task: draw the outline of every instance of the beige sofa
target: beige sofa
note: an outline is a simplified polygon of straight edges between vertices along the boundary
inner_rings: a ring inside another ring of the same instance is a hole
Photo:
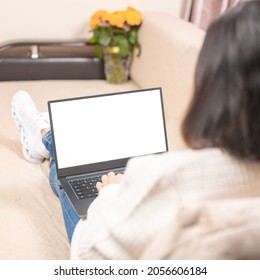
[[[12,95],[22,88],[30,93],[41,111],[47,111],[47,100],[76,96],[107,93],[142,88],[162,86],[165,108],[168,140],[170,149],[185,148],[180,132],[180,125],[192,92],[194,68],[196,61],[205,33],[192,25],[177,18],[160,13],[146,12],[143,16],[143,24],[140,30],[140,41],[142,48],[142,53],[140,57],[135,57],[131,71],[131,79],[128,83],[121,85],[108,84],[105,80],[58,80],[24,81],[0,82],[0,93],[1,97],[0,108],[0,152],[1,156],[0,183],[0,259],[69,259],[69,246],[63,222],[59,201],[49,188],[48,177],[48,160],[42,164],[31,164],[23,159],[19,135],[11,116],[10,109]]]

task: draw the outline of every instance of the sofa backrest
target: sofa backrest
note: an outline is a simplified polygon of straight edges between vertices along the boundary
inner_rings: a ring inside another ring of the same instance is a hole
[[[141,47],[141,53],[140,57],[134,57],[131,74],[132,78],[143,88],[148,87],[162,87],[164,99],[164,104],[167,122],[167,131],[170,149],[177,149],[185,147],[180,131],[181,121],[189,104],[193,89],[194,71],[198,55],[204,38],[205,32],[194,25],[179,18],[161,13],[149,12],[143,13],[143,25],[141,26],[139,35]]]

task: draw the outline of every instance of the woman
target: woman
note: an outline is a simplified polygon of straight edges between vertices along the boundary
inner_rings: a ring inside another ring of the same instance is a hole
[[[87,219],[81,221],[74,212],[57,182],[53,157],[51,134],[46,116],[38,112],[33,102],[26,92],[18,92],[14,97],[12,103],[12,113],[17,125],[20,129],[24,155],[27,160],[38,163],[50,155],[50,183],[54,191],[60,198],[69,239],[71,239],[71,257],[87,259],[139,259],[159,231],[168,224],[175,220],[179,205],[184,202],[218,200],[232,198],[247,198],[260,196],[260,107],[260,1],[250,1],[236,6],[221,16],[209,27],[197,64],[195,79],[195,92],[188,112],[183,124],[183,136],[191,150],[137,158],[129,161],[124,177],[111,173],[102,177],[102,182],[97,184],[100,194],[88,210]]]

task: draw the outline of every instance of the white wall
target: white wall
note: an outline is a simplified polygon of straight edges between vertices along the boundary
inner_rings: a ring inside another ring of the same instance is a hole
[[[7,40],[41,38],[49,39],[54,38],[83,38],[87,36],[88,32],[88,20],[92,13],[99,9],[105,9],[111,11],[119,9],[123,9],[128,6],[132,6],[141,11],[158,11],[174,15],[179,16],[181,12],[184,0],[0,0],[0,43]]]

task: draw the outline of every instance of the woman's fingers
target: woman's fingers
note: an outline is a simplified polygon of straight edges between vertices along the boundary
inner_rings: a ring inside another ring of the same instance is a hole
[[[106,186],[106,185],[113,184],[119,184],[121,181],[123,177],[123,175],[121,174],[115,174],[114,172],[110,172],[106,175],[103,175],[101,178],[101,182],[98,182],[96,185],[97,188],[100,192],[100,189]]]

